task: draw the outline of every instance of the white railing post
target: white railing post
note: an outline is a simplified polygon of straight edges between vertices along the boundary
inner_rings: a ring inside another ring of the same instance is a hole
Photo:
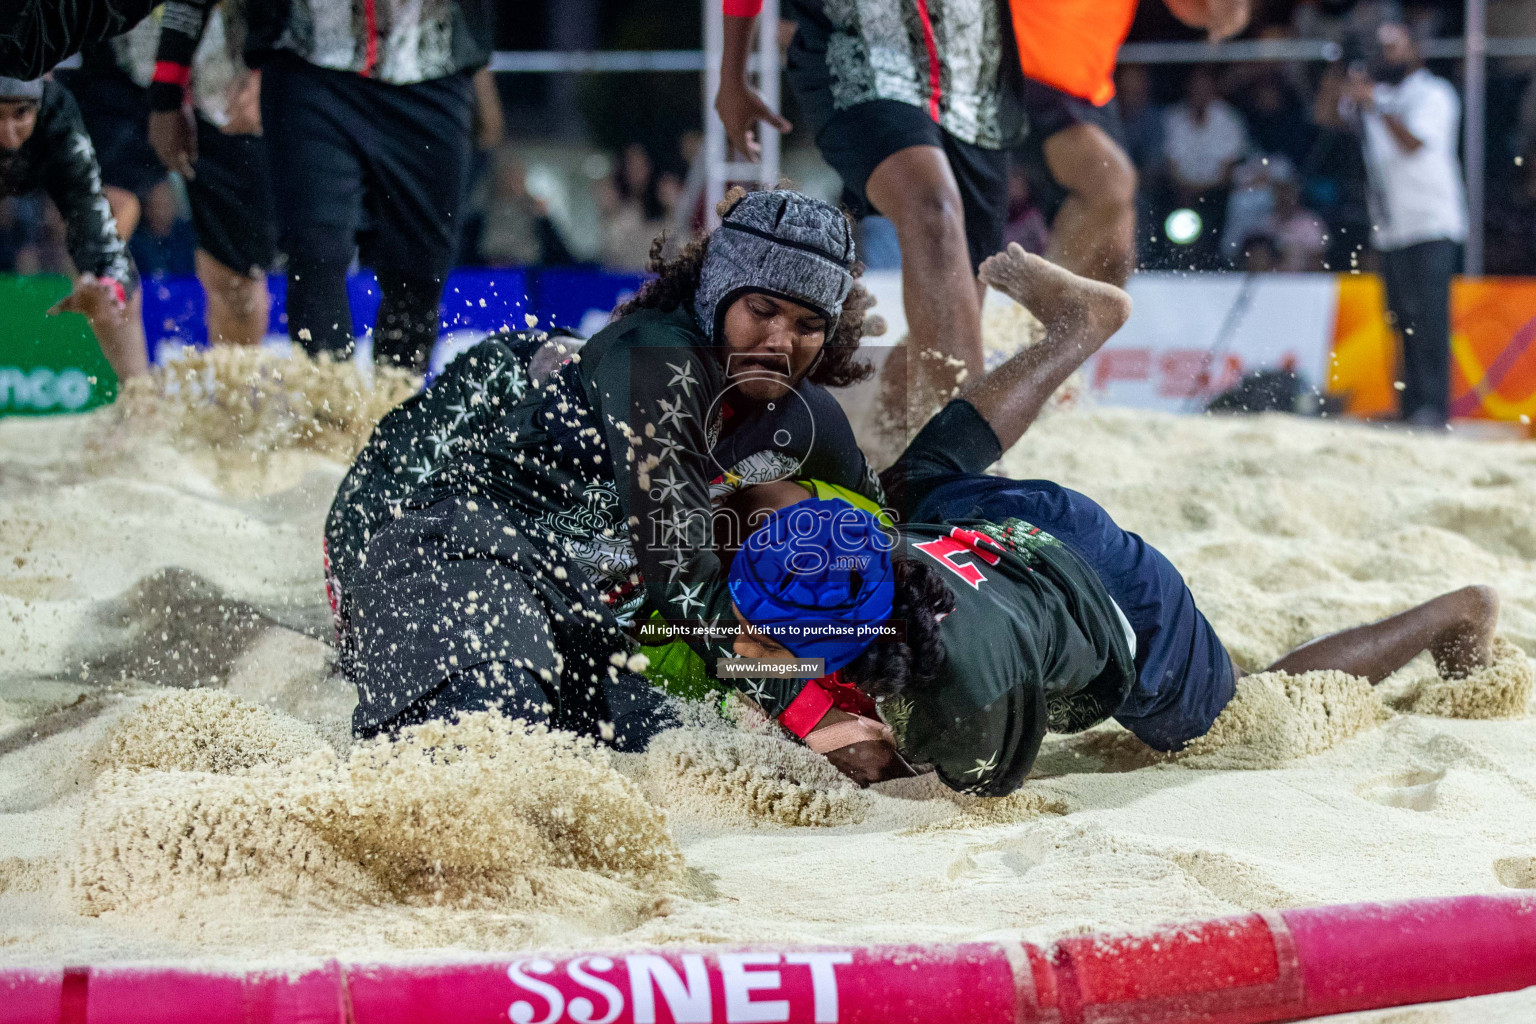
[[[779,179],[780,135],[770,128],[760,127],[761,159],[756,164],[742,159],[733,160],[723,124],[714,109],[714,100],[720,84],[720,63],[723,52],[723,16],[720,0],[703,0],[705,65],[703,76],[703,101],[706,137],[699,158],[705,162],[705,171],[702,176],[706,229],[714,228],[718,221],[714,208],[731,183],[752,181],[771,188]],[[759,17],[755,51],[749,62],[749,70],[756,73],[756,87],[773,111],[780,110],[780,86],[778,36],[779,9],[778,0],[765,0]]]
[[[723,16],[721,0],[700,0],[703,4],[704,42],[705,59],[702,79],[705,138],[699,157],[704,162],[703,195],[706,230],[715,224],[714,207],[725,191],[724,173],[729,147],[723,124],[713,106],[721,83],[720,67],[723,54]]]
[[[1467,202],[1469,223],[1466,243],[1464,273],[1469,276],[1481,276],[1484,269],[1484,213],[1486,189],[1486,106],[1487,68],[1486,0],[1466,0],[1464,78],[1464,141]]]

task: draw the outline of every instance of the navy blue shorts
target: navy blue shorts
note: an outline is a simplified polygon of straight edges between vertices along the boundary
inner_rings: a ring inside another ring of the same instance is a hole
[[[1206,733],[1233,696],[1235,683],[1232,660],[1211,625],[1197,607],[1180,573],[1167,558],[1137,535],[1121,529],[1100,505],[1078,492],[1044,480],[1019,481],[960,472],[923,480],[923,492],[905,519],[910,522],[942,523],[975,518],[998,522],[1010,517],[1021,519],[1053,535],[1089,564],[1129,621],[1138,639],[1135,660],[1139,680],[1113,717],[1149,745],[1160,750],[1173,750]]]

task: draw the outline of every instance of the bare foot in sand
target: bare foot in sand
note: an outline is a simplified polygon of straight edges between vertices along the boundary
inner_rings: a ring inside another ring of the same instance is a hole
[[[1021,304],[1043,323],[1050,333],[1069,331],[1079,334],[1096,348],[1122,326],[1131,313],[1131,300],[1128,294],[1114,286],[1082,277],[1024,250],[1015,242],[1006,250],[984,260],[978,272],[981,280]]]
[[[1487,586],[1470,586],[1446,595],[1441,600],[1451,603],[1458,620],[1441,633],[1428,647],[1442,678],[1462,678],[1490,664],[1492,660],[1492,643],[1499,616],[1499,598],[1494,588]]]

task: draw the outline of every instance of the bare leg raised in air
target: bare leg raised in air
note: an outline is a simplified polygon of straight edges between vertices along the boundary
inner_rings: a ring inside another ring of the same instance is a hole
[[[977,409],[991,425],[1005,451],[1018,441],[1056,390],[1125,323],[1132,309],[1129,295],[1117,287],[1082,277],[1011,244],[1007,250],[988,258],[981,266],[980,279],[1024,306],[1046,327],[1046,339],[1021,351],[989,375],[966,382],[958,394]]]
[[[974,405],[993,428],[1005,451],[1019,440],[1056,389],[1115,333],[1130,314],[1130,297],[1118,288],[1085,278],[1014,246],[982,263],[981,279],[1029,309],[1047,328],[1046,340],[1021,352],[991,374],[961,388],[959,395]],[[1387,619],[1320,637],[1286,654],[1267,669],[1295,674],[1316,670],[1337,669],[1378,683],[1427,649],[1444,678],[1463,677],[1490,663],[1492,639],[1498,620],[1498,594],[1489,586],[1472,586],[1442,595]]]

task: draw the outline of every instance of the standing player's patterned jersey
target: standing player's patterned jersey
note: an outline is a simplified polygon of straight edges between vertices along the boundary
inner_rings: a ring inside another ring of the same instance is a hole
[[[228,91],[233,81],[247,71],[242,54],[244,34],[243,3],[238,0],[223,0],[206,13],[198,9],[196,27],[201,39],[196,43],[189,72],[192,101],[200,113],[217,127],[228,123]],[[184,27],[187,14],[182,6],[172,3],[158,9],[128,32],[83,52],[80,75],[114,74],[141,89],[150,89],[154,80],[163,27],[175,34]]]
[[[872,100],[893,100],[919,107],[953,137],[987,149],[1001,149],[1013,142],[1020,126],[1002,84],[1015,61],[998,0],[791,0],[784,12],[798,24],[790,55],[790,75],[797,80],[797,93],[829,86],[834,109],[841,110]]]
[[[493,40],[495,0],[240,0],[245,56],[255,67],[275,53],[288,53],[320,68],[349,72],[399,86],[442,78],[483,66],[489,58]],[[167,0],[163,17],[163,31],[155,77],[161,96],[151,95],[156,110],[174,109],[180,98],[176,90],[186,85],[197,47],[217,0]]]

